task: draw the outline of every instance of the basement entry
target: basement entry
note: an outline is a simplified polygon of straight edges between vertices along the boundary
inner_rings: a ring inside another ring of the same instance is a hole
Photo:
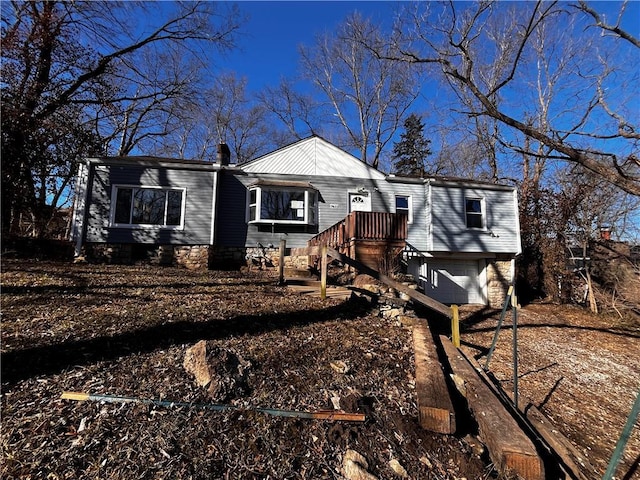
[[[423,260],[422,262],[410,263],[410,272],[419,280],[419,284],[425,294],[445,304],[485,304],[480,283],[479,261],[475,260]]]

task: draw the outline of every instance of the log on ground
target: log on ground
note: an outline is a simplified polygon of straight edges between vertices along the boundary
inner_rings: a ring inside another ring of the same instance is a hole
[[[416,371],[415,371],[417,399],[419,414],[419,423],[424,429],[438,433],[451,434],[455,433],[455,415],[444,372],[438,357],[436,346],[426,321],[420,319],[413,328],[413,337]]]
[[[456,384],[467,400],[468,405],[478,424],[481,436],[486,445],[492,460],[500,472],[504,474],[515,474],[526,480],[545,480],[543,461],[530,438],[524,432],[510,413],[479,375],[477,371],[461,351],[454,346],[448,338],[440,336],[441,341],[453,372],[459,379]],[[461,385],[460,379],[465,383]]]

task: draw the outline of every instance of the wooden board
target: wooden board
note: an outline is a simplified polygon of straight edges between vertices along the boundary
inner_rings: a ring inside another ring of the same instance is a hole
[[[526,417],[538,433],[560,459],[562,463],[561,468],[570,476],[567,478],[574,478],[578,480],[588,480],[594,478],[599,478],[599,474],[586,457],[563,435],[558,430],[554,429],[550,420],[531,403],[529,402],[521,406],[521,411],[524,411]]]
[[[362,273],[369,275],[393,288],[398,291],[407,295],[414,301],[433,310],[447,318],[451,318],[452,314],[450,308],[432,298],[406,286],[355,260],[348,256],[343,254],[332,248],[327,248],[327,253],[332,257],[342,262],[355,268]],[[322,251],[322,247],[305,247],[303,248],[294,248],[290,249],[289,254],[293,256],[314,255],[321,255]]]
[[[478,424],[481,436],[492,460],[500,472],[506,475],[515,474],[525,480],[545,480],[543,461],[532,442],[506,408],[487,385],[473,366],[460,350],[454,347],[450,340],[443,336],[439,336],[453,372],[458,378],[456,385],[467,400],[468,405]]]
[[[426,321],[420,320],[413,326],[413,338],[415,354],[415,366],[416,389],[419,415],[419,423],[424,429],[438,433],[449,434],[455,434],[455,415],[444,372],[438,357],[435,343]]]
[[[312,296],[315,297],[321,297],[321,286],[319,281],[312,282],[310,281],[303,284],[287,284],[288,289],[294,293]],[[330,298],[347,299],[351,298],[353,293],[350,289],[339,287],[328,286],[326,289],[326,297]]]
[[[321,256],[321,246],[314,246],[312,247],[303,247],[291,248],[287,253],[288,256]]]

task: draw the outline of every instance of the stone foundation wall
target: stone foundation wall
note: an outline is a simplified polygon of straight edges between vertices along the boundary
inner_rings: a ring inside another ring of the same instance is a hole
[[[121,264],[128,264],[133,262],[133,254],[132,256],[133,246],[130,244],[85,244],[83,247],[83,255],[80,256],[87,260],[100,263]]]
[[[162,251],[167,250],[168,252],[165,256],[168,265],[169,264],[184,267],[191,270],[209,269],[210,247],[207,245],[197,245],[195,246],[162,246],[158,248]],[[162,253],[160,257],[162,260]]]
[[[486,271],[487,277],[487,293],[489,306],[495,308],[502,308],[509,286],[512,282],[511,273],[511,260],[506,260],[496,259],[487,261]]]
[[[280,252],[278,247],[214,247],[210,264],[211,268],[217,268],[217,265],[233,265],[235,268],[246,267],[263,270],[273,270],[274,272],[278,270],[280,261]],[[305,255],[303,256],[286,256],[284,267],[293,269],[304,270],[308,268],[309,257]]]
[[[210,250],[208,245],[181,246],[163,245],[117,244],[90,244],[83,245],[83,254],[81,258],[92,262],[116,264],[129,264],[137,262],[144,262],[157,265],[174,266],[179,266],[191,269],[207,269],[209,264]]]
[[[106,244],[88,243],[83,246],[83,254],[80,259],[101,263],[122,264],[129,264],[137,262],[146,262],[157,265],[184,267],[190,269],[239,269],[243,267],[277,271],[279,264],[279,247],[252,247],[248,248],[240,247],[221,247],[205,245],[159,245],[119,244]],[[304,256],[286,257],[285,267],[297,269],[307,269],[308,256]]]

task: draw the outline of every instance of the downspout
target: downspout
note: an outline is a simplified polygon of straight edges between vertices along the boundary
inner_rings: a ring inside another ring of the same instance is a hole
[[[72,230],[75,241],[74,257],[78,257],[81,255],[83,243],[86,236],[88,217],[88,206],[90,194],[92,189],[93,175],[92,163],[88,158],[84,164],[80,164],[78,168],[78,172],[76,180],[76,197],[74,201],[74,210]],[[80,188],[84,188],[83,194],[79,196]]]
[[[516,246],[516,253],[514,257],[511,261],[511,284],[515,286],[517,272],[516,271],[516,258],[522,254],[521,232],[520,225],[519,211],[518,198],[518,194],[517,189],[514,188],[513,194],[515,215],[515,223],[517,235],[516,236],[517,245]]]
[[[522,253],[521,235],[520,224],[519,213],[518,198],[518,194],[517,189],[514,189],[513,194],[515,214],[515,223],[517,235],[516,239],[517,243],[516,250],[516,256]]]
[[[433,248],[433,223],[432,200],[432,190],[431,179],[426,179],[427,189],[427,196],[426,194],[427,202],[428,221],[427,244],[427,250],[432,252]]]
[[[209,244],[210,246],[214,246],[216,238],[216,226],[217,208],[218,186],[218,176],[220,172],[219,170],[213,172],[212,196],[211,207],[210,237]]]

